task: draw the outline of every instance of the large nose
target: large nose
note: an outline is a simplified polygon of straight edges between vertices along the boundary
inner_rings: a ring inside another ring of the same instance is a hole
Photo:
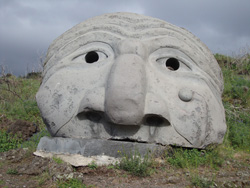
[[[144,115],[144,111],[146,91],[146,81],[145,62],[138,54],[128,54],[119,55],[111,69],[109,76],[108,81],[106,88],[105,101],[105,112],[111,122],[122,125],[140,125]]]

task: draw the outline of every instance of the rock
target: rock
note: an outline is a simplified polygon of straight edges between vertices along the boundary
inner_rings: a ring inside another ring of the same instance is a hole
[[[58,157],[74,166],[86,166],[94,161],[98,165],[104,165],[113,164],[118,160],[115,158],[120,158],[127,154],[136,154],[133,152],[136,152],[143,157],[148,154],[149,155],[154,154],[160,154],[164,152],[166,148],[162,146],[154,144],[141,143],[131,142],[123,142],[107,140],[95,139],[82,139],[64,138],[56,137],[52,138],[46,137],[42,137],[38,145],[37,150],[34,154],[38,156],[46,157],[51,158],[54,156]]]
[[[42,83],[36,97],[39,109],[51,135],[55,137],[88,139],[116,140],[159,144],[164,145],[174,145],[197,148],[204,148],[208,145],[222,143],[226,129],[224,108],[220,97],[223,91],[223,80],[221,70],[213,55],[205,45],[196,37],[188,31],[158,19],[131,13],[113,13],[98,16],[82,22],[60,36],[50,45],[45,62]]]
[[[179,182],[180,180],[180,178],[173,176],[171,176],[167,178],[167,182],[165,183],[174,184],[175,184]]]

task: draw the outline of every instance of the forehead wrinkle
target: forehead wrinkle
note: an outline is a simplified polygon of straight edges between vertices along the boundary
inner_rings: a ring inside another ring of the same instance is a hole
[[[112,24],[108,23],[110,24],[97,24],[92,26],[86,27],[85,26],[83,31],[83,29],[75,33],[75,36],[80,35],[83,33],[93,32],[98,31],[108,32],[119,35],[119,36],[135,38],[135,37],[142,38],[158,36],[164,35],[168,35],[173,36],[177,35],[185,37],[191,39],[188,35],[188,31],[184,30],[181,32],[173,27],[167,27],[167,25],[160,24],[155,25],[151,25],[147,23],[143,24],[138,24],[133,26],[129,25],[116,24]]]

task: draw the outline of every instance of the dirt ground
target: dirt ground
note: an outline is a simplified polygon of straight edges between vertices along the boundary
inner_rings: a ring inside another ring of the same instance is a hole
[[[76,178],[89,187],[102,188],[135,188],[139,187],[143,188],[182,187],[200,187],[194,185],[193,177],[197,176],[201,181],[203,187],[209,187],[206,182],[213,182],[210,187],[250,187],[250,155],[239,153],[235,154],[233,158],[226,160],[218,170],[211,167],[200,167],[196,169],[182,169],[174,167],[164,161],[164,159],[160,159],[156,160],[154,169],[152,171],[150,176],[146,177],[137,177],[132,175],[125,171],[113,168],[112,166],[103,166],[96,169],[92,169],[88,167],[80,167],[76,168],[64,162],[61,163],[52,159],[46,159],[33,155],[32,151],[28,149],[23,148],[21,149],[11,150],[6,152],[0,153],[0,188],[35,188],[39,187],[43,188],[58,187],[58,182],[72,178]],[[26,122],[9,122],[6,118],[6,122],[1,122],[2,128],[6,127],[6,125],[14,127],[7,130],[17,132],[21,131],[25,132],[23,140],[25,140],[32,136],[37,130],[35,126]],[[23,131],[17,127],[25,127]]]
[[[61,163],[59,164],[52,159],[46,159],[35,156],[27,149],[19,149],[1,153],[0,154],[0,187],[18,188],[57,187],[58,180],[72,178],[76,178],[83,182],[87,186],[99,188],[105,187],[118,188],[126,187],[127,188],[141,187],[150,188],[173,187],[196,187],[191,184],[192,176],[195,174],[204,179],[204,181],[209,180],[213,181],[213,185],[209,187],[250,187],[250,159],[245,157],[242,160],[242,155],[235,156],[235,159],[225,161],[223,165],[220,169],[216,170],[212,168],[199,167],[198,169],[179,169],[171,166],[166,163],[156,163],[155,168],[150,176],[146,177],[140,177],[132,176],[127,172],[105,166],[95,169],[91,169],[88,167],[81,167],[75,168],[66,163]]]

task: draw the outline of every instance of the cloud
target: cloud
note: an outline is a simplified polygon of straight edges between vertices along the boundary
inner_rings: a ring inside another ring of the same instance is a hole
[[[214,53],[218,52],[230,55],[233,51],[250,44],[250,25],[249,23],[250,13],[249,9],[250,5],[250,1],[246,0],[237,1],[231,0],[222,0],[218,1],[214,0],[207,1],[193,0],[186,1],[182,0],[176,1],[156,0],[128,0],[124,1],[110,0],[89,0],[85,1],[77,0],[36,0],[0,0],[0,64],[3,63],[7,64],[14,74],[21,75],[25,74],[27,66],[35,66],[39,61],[39,55],[45,53],[50,43],[61,34],[75,25],[91,17],[111,12],[133,12],[159,18],[176,25],[186,28],[202,40]]]

